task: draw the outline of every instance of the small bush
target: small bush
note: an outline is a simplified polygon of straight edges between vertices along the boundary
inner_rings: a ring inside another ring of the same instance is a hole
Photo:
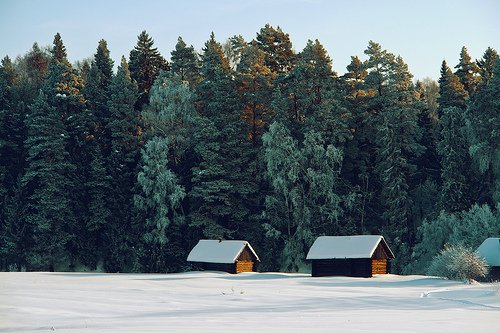
[[[488,271],[488,267],[485,261],[470,249],[460,246],[446,246],[438,255],[434,257],[428,270],[428,274],[431,275],[438,276],[453,280],[462,280],[468,282],[487,275]]]

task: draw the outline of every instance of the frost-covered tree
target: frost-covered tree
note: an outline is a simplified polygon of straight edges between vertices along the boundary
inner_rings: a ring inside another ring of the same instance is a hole
[[[452,213],[441,212],[437,218],[430,220],[426,220],[418,229],[417,239],[418,241],[413,250],[411,262],[405,267],[404,272],[408,274],[421,274],[425,273],[432,259],[442,250],[446,244],[461,246],[475,249],[487,238],[500,234],[500,204],[493,210],[487,205],[474,205],[467,211]]]
[[[279,123],[275,122],[271,126],[269,132],[264,135],[264,160],[266,164],[266,172],[270,182],[272,191],[266,197],[266,218],[268,222],[263,225],[268,238],[273,239],[282,246],[280,262],[281,269],[287,271],[296,271],[302,268],[307,250],[317,236],[323,234],[341,234],[347,231],[348,227],[339,223],[342,212],[341,204],[342,198],[337,191],[340,182],[339,175],[342,158],[342,152],[331,145],[327,145],[318,133],[309,132],[301,145],[292,138],[289,131]]]
[[[441,175],[442,183],[440,203],[441,208],[449,212],[454,212],[464,210],[470,208],[472,196],[471,179],[472,175],[470,165],[470,160],[467,141],[465,134],[465,116],[463,110],[456,107],[444,108],[441,120],[441,138],[438,147],[438,152],[441,157]]]
[[[500,202],[500,96],[500,60],[497,59],[491,78],[480,85],[473,102],[469,104],[466,114],[466,122],[467,136],[469,143],[469,153],[472,159],[472,166],[480,176],[482,186],[480,187],[479,192],[476,196],[477,202],[486,202],[492,205],[495,205]]]
[[[460,246],[446,246],[432,261],[427,271],[428,275],[438,276],[453,280],[461,280],[469,283],[478,278],[485,277],[488,272],[488,267],[484,259],[479,256],[474,250]]]
[[[181,217],[178,213],[181,202],[185,196],[185,191],[183,187],[178,184],[178,180],[174,173],[168,168],[169,141],[165,138],[155,137],[147,142],[142,152],[142,167],[137,179],[140,189],[140,193],[134,196],[134,202],[145,222],[145,228],[146,232],[144,238],[147,243],[166,244],[169,239],[167,232],[168,227],[173,223],[179,223]]]

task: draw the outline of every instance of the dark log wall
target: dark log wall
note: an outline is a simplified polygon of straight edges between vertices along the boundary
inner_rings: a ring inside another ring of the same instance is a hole
[[[201,267],[203,270],[220,271],[227,272],[233,274],[237,273],[236,272],[236,265],[234,264],[211,263],[201,263]]]
[[[334,259],[312,260],[312,277],[327,276],[340,276],[363,277],[372,277],[372,270],[371,259],[367,258],[367,259],[361,258],[363,259]]]

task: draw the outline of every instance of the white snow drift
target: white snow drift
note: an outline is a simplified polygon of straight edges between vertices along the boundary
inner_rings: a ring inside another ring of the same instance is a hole
[[[468,284],[420,276],[404,276],[384,275],[368,278],[329,277],[313,278],[306,274],[248,273],[236,275],[212,272],[194,272],[179,274],[16,273],[0,273],[0,332],[254,332],[485,332],[496,332],[500,326],[500,287],[498,283]]]

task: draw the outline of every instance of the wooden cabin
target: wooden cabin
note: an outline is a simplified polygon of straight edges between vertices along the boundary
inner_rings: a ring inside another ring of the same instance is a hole
[[[191,251],[188,256],[187,261],[194,263],[203,270],[209,270],[222,271],[234,274],[244,272],[249,272],[256,271],[260,260],[256,253],[247,241],[239,240],[200,240],[196,246]]]
[[[394,255],[383,237],[378,235],[361,235],[357,236],[324,236],[318,237],[308,252],[306,259],[311,261],[312,265],[312,277],[329,276],[371,277],[376,274],[386,274],[390,272],[390,265]]]
[[[484,258],[489,267],[489,272],[484,281],[500,281],[500,238],[488,238],[478,247],[477,252],[480,257]]]

